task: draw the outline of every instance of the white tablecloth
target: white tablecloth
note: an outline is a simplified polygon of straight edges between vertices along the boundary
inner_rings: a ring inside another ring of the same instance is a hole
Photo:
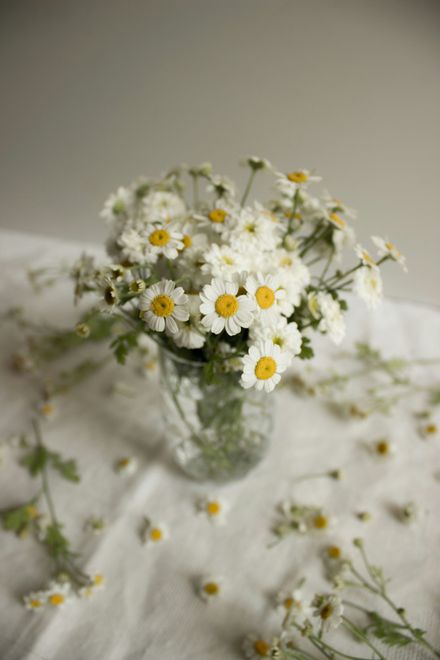
[[[143,380],[129,369],[111,363],[59,401],[57,418],[44,423],[45,440],[50,447],[77,459],[82,477],[80,485],[53,478],[56,507],[75,548],[81,549],[85,570],[105,573],[107,587],[87,602],[77,600],[62,611],[35,614],[25,610],[19,598],[26,592],[42,587],[50,573],[50,562],[36,541],[19,539],[0,530],[0,657],[4,660],[155,660],[219,660],[239,658],[242,636],[254,630],[269,638],[278,630],[279,616],[273,611],[273,596],[288,578],[307,576],[306,592],[327,588],[320,567],[319,549],[331,542],[349,548],[352,537],[362,536],[371,557],[393,580],[389,589],[397,601],[405,605],[413,622],[428,629],[432,643],[440,644],[439,483],[434,476],[440,467],[438,440],[422,441],[416,431],[411,406],[401,406],[396,414],[349,421],[336,417],[317,399],[300,399],[287,389],[275,393],[276,427],[270,451],[264,461],[245,480],[220,487],[194,483],[178,472],[162,440],[158,392],[155,376]],[[1,232],[1,308],[19,304],[35,319],[69,326],[76,319],[68,283],[35,295],[26,282],[25,268],[75,259],[83,246],[25,235]],[[389,355],[428,357],[439,354],[440,313],[430,307],[388,300],[380,310],[370,315],[357,303],[351,309],[346,346],[359,340],[371,342]],[[20,346],[14,324],[2,322],[0,329],[3,351],[0,407],[3,440],[28,428],[36,392],[24,377],[8,370],[7,354]],[[276,504],[289,496],[302,503],[322,505],[337,517],[337,525],[324,536],[291,536],[270,549]],[[18,505],[34,494],[37,485],[6,451],[0,471],[1,508]],[[230,506],[226,525],[215,527],[195,512],[196,498],[206,493],[221,495]],[[139,542],[138,530],[143,514],[168,526],[170,540],[148,549]],[[195,594],[195,582],[206,573],[224,578],[224,592],[217,602],[206,605]],[[386,435],[399,449],[392,459],[380,462],[367,454],[364,444]],[[421,516],[409,527],[397,522],[391,508],[412,500],[418,504]],[[340,482],[324,479],[294,483],[297,476],[341,467],[347,476]],[[115,475],[114,461],[127,454],[137,459],[139,468],[134,475]],[[84,520],[93,513],[108,520],[108,529],[99,537],[84,531]],[[316,364],[325,365],[338,352],[322,337]],[[116,380],[138,388],[133,399],[109,391]],[[369,524],[358,521],[354,512],[368,509],[374,517]],[[409,658],[426,657],[412,648],[388,657]]]

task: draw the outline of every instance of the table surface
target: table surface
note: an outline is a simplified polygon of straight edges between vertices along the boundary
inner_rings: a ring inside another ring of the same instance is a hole
[[[281,389],[273,395],[276,425],[269,453],[260,465],[244,480],[220,487],[188,480],[175,466],[162,438],[157,374],[141,378],[133,370],[110,363],[58,402],[56,418],[44,422],[44,438],[50,447],[77,459],[82,479],[79,485],[56,479],[52,480],[58,511],[75,548],[80,548],[85,571],[104,573],[107,587],[87,602],[77,600],[61,611],[36,614],[24,610],[20,596],[43,586],[50,574],[50,563],[36,540],[21,540],[0,530],[0,657],[4,660],[134,660],[160,658],[167,660],[217,660],[241,658],[241,638],[254,630],[269,638],[279,630],[280,617],[273,609],[273,595],[290,579],[307,577],[305,590],[311,596],[316,589],[328,589],[320,569],[320,549],[332,542],[349,549],[353,537],[363,536],[371,557],[392,579],[390,590],[396,601],[405,605],[413,621],[429,630],[431,642],[440,644],[439,564],[438,560],[440,483],[434,476],[440,467],[438,440],[422,441],[416,432],[411,405],[401,407],[391,416],[372,416],[363,420],[341,419],[315,398],[298,398],[289,388]],[[66,282],[37,295],[28,287],[26,268],[72,261],[84,246],[4,231],[0,235],[1,280],[0,289],[1,310],[18,304],[35,320],[68,326],[75,321],[70,285]],[[440,311],[406,302],[386,301],[381,309],[370,315],[359,305],[354,303],[349,318],[346,348],[356,341],[369,342],[387,354],[413,358],[434,356],[439,354]],[[32,385],[22,376],[8,370],[7,354],[20,347],[13,323],[2,323],[0,329],[3,351],[1,400],[2,440],[28,429],[32,411],[38,400]],[[337,517],[335,526],[323,536],[290,536],[272,548],[272,529],[277,503],[287,498],[324,507]],[[16,505],[33,495],[37,486],[6,450],[0,472],[1,509]],[[220,495],[230,506],[225,526],[214,526],[195,512],[197,499],[204,494]],[[150,549],[140,543],[138,529],[144,515],[169,527],[170,539]],[[206,605],[195,594],[195,585],[201,574],[222,575],[225,589],[217,602]],[[366,453],[364,444],[384,436],[395,442],[398,451],[390,460],[380,461]],[[416,502],[421,513],[410,527],[397,521],[391,509],[408,501]],[[327,479],[297,482],[296,477],[337,467],[344,469],[345,478],[338,482]],[[325,338],[319,338],[317,367],[333,364],[338,352]],[[139,467],[133,475],[115,475],[114,462],[126,454],[135,457]],[[104,516],[109,525],[99,537],[84,530],[84,521],[91,515]],[[118,382],[133,389],[132,397],[112,393],[112,384]],[[361,510],[372,511],[372,522],[362,524],[354,514]],[[388,657],[425,658],[412,648]],[[434,380],[436,367],[426,368]]]

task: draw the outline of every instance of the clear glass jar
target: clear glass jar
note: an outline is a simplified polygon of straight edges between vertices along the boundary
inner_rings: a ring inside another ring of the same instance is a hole
[[[222,373],[212,382],[207,382],[205,365],[180,358],[160,349],[160,365],[165,433],[178,463],[185,473],[196,480],[223,482],[243,477],[264,457],[268,446],[273,423],[273,397],[253,389],[245,390],[239,385],[239,372]]]

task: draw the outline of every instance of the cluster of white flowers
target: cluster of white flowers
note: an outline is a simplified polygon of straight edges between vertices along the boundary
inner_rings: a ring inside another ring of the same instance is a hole
[[[306,169],[284,173],[276,171],[267,160],[250,156],[244,162],[250,169],[250,179],[240,201],[230,180],[213,174],[209,163],[191,168],[176,168],[158,180],[145,179],[118,190],[106,201],[101,215],[111,226],[107,247],[114,264],[94,272],[90,263],[73,270],[80,294],[93,288],[101,294],[101,308],[114,313],[120,307],[137,322],[142,319],[146,333],[161,335],[158,341],[174,352],[194,351],[194,359],[206,362],[215,361],[226,352],[220,347],[229,344],[231,356],[241,360],[241,385],[271,392],[295,356],[311,357],[307,328],[325,333],[337,344],[345,334],[344,314],[346,303],[341,296],[354,283],[355,292],[373,309],[381,299],[382,287],[379,266],[383,260],[392,259],[405,266],[404,258],[393,244],[377,237],[373,238],[381,259],[377,263],[357,241],[348,220],[355,217],[354,211],[326,192],[320,197],[311,195],[308,187],[321,179]],[[265,205],[247,201],[251,184],[256,174],[264,169],[275,172],[276,199]],[[358,261],[355,267],[345,272],[329,270],[339,259],[343,247],[349,247]],[[186,202],[183,174],[189,174],[195,187],[192,202]],[[310,267],[321,260],[325,267],[313,277]],[[200,195],[201,182],[207,193]]]
[[[56,579],[51,581],[46,589],[30,593],[23,597],[23,602],[26,609],[35,612],[40,612],[47,608],[58,609],[62,609],[76,597],[89,599],[98,590],[102,589],[105,583],[104,576],[99,573],[91,576],[89,582],[80,587],[74,586],[68,576],[64,574],[60,574]]]

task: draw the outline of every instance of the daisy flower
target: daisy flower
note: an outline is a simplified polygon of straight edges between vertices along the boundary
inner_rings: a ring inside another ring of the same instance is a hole
[[[145,292],[139,297],[139,308],[141,317],[151,329],[157,332],[163,332],[165,329],[175,335],[178,331],[177,321],[187,321],[189,318],[189,312],[187,307],[188,297],[184,292],[183,288],[174,286],[176,285],[170,280],[161,280],[161,281],[147,288]]]
[[[353,208],[349,207],[340,199],[331,195],[327,190],[323,194],[323,199],[325,207],[329,212],[338,212],[342,213],[351,219],[356,219],[357,215],[357,211]]]
[[[350,228],[349,227],[348,223],[341,217],[341,215],[333,211],[328,214],[328,219],[332,225],[333,225],[340,230],[345,231],[346,231]]]
[[[214,244],[203,254],[204,263],[201,267],[202,272],[212,277],[216,277],[220,278],[224,276],[231,276],[244,266],[242,255],[237,252],[227,244],[222,245]]]
[[[142,263],[146,261],[149,248],[149,243],[146,236],[145,227],[138,225],[126,227],[116,239],[116,243],[120,249],[122,257],[132,263]]]
[[[219,175],[211,175],[209,178],[209,182],[206,188],[206,192],[210,193],[214,193],[218,198],[223,199],[233,199],[235,196],[235,186],[233,182],[227,177]]]
[[[258,390],[272,391],[281,379],[280,375],[288,366],[291,360],[291,356],[287,352],[282,352],[279,346],[274,344],[270,340],[266,340],[250,347],[248,354],[243,357],[243,371],[240,382],[242,386],[246,389],[254,387]]]
[[[373,258],[368,251],[359,244],[355,244],[355,253],[365,266],[368,266],[372,268],[377,268],[376,262]]]
[[[253,320],[253,312],[255,308],[253,301],[246,295],[238,295],[238,284],[235,282],[225,281],[219,278],[214,278],[210,284],[204,286],[200,294],[201,303],[200,308],[201,313],[204,314],[202,321],[203,326],[215,334],[219,334],[224,330],[231,336],[238,334],[242,328],[248,328],[251,324]]]
[[[100,217],[107,221],[117,220],[127,215],[131,207],[133,200],[133,192],[127,188],[119,187],[115,193],[111,194],[105,203],[100,215]]]
[[[167,528],[162,524],[152,523],[149,519],[145,517],[143,522],[143,526],[141,532],[141,539],[142,543],[151,546],[159,544],[169,538],[169,534]]]
[[[337,594],[324,594],[322,595],[316,595],[311,604],[315,609],[312,616],[319,618],[321,631],[327,632],[338,627],[342,621],[343,607],[341,599]]]
[[[381,439],[372,443],[371,448],[372,452],[377,456],[382,459],[386,459],[393,455],[396,451],[396,446],[392,443],[385,439]]]
[[[253,343],[267,340],[272,341],[273,345],[278,345],[282,351],[286,351],[293,356],[298,354],[301,351],[302,337],[295,322],[288,322],[285,317],[281,316],[273,322],[269,324],[255,323],[250,330],[250,336]]]
[[[23,597],[23,603],[26,609],[35,612],[41,612],[44,608],[47,603],[47,595],[45,591],[38,591],[36,592],[32,592]]]
[[[208,603],[216,600],[220,597],[222,590],[222,579],[217,577],[210,576],[206,576],[201,579],[198,585],[197,592],[200,597],[204,602]]]
[[[80,588],[78,591],[79,596],[82,598],[89,598],[93,596],[96,591],[104,588],[105,584],[105,580],[103,575],[98,573],[92,576],[90,584]]]
[[[275,275],[268,274],[264,275],[260,272],[246,278],[245,289],[254,302],[257,316],[262,323],[275,322],[280,312],[277,302],[280,302],[285,295],[284,291],[280,289],[280,285],[279,278]]]
[[[259,660],[262,658],[270,658],[271,644],[261,636],[252,633],[247,635],[244,640],[242,646],[244,657],[248,660]]]
[[[189,317],[187,321],[183,322],[178,322],[178,331],[173,337],[174,341],[178,347],[181,347],[189,349],[201,348],[205,342],[205,330],[201,323],[200,304],[200,299],[198,294],[188,294],[188,305]]]
[[[193,217],[199,222],[201,227],[212,230],[222,235],[229,226],[236,211],[235,205],[223,199],[217,199],[217,200],[214,206],[206,210],[203,215],[197,215]]]
[[[302,593],[300,589],[283,589],[276,595],[275,604],[277,610],[284,618],[288,612],[293,619],[299,616],[306,619],[309,615],[309,608],[304,602]]]
[[[406,259],[404,255],[398,250],[396,246],[387,239],[382,238],[377,236],[371,236],[372,240],[378,249],[378,254],[381,256],[390,256],[401,265],[404,271],[407,272]]]
[[[199,500],[197,504],[197,510],[211,522],[217,524],[223,524],[225,521],[225,515],[227,511],[227,505],[223,499],[215,496],[206,496]]]
[[[317,302],[322,318],[319,325],[319,330],[328,334],[330,338],[335,344],[339,344],[342,340],[345,334],[345,324],[342,312],[339,303],[333,299],[331,295],[320,291],[317,295]],[[310,308],[310,301],[309,299],[309,310]]]
[[[180,232],[176,231],[169,225],[151,225],[148,231],[146,240],[148,245],[148,250],[146,258],[150,263],[155,263],[158,257],[163,255],[165,257],[172,260],[177,258],[180,250],[184,248],[183,236]]]
[[[66,580],[62,582],[56,581],[51,582],[47,591],[46,592],[46,601],[48,605],[58,609],[62,608],[71,600],[72,594],[72,590],[70,582]]]
[[[276,248],[281,242],[281,234],[280,230],[281,226],[277,227],[278,219],[261,205],[257,203],[253,209],[249,208],[241,209],[232,227],[226,235],[231,245],[240,245],[243,252],[245,252],[248,244],[252,244],[261,251],[270,251]]]
[[[253,170],[272,169],[272,164],[266,159],[255,156],[248,156],[240,162],[243,166],[247,165],[253,169]]]
[[[157,220],[161,220],[167,223],[180,218],[185,214],[186,210],[183,200],[177,195],[173,193],[165,191],[154,191],[144,198],[143,207],[144,212],[147,218],[153,221]]]
[[[310,171],[305,169],[303,170],[292,171],[286,174],[280,172],[276,172],[276,187],[281,193],[287,197],[293,197],[297,190],[297,189],[308,185],[309,183],[321,181],[321,177],[312,175]]]
[[[137,469],[137,462],[134,458],[127,456],[121,458],[116,461],[115,468],[116,472],[122,474],[131,475],[135,473]]]
[[[365,302],[369,309],[374,309],[382,302],[382,292],[383,291],[381,274],[378,268],[372,268],[368,266],[364,266],[356,271],[354,289],[358,296]]]

